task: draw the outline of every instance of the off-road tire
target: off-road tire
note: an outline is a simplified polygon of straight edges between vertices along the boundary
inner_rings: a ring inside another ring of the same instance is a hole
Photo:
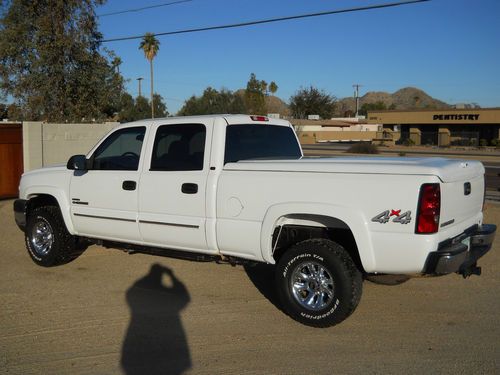
[[[25,234],[26,247],[31,258],[36,264],[46,267],[50,267],[68,263],[77,257],[84,251],[84,247],[79,245],[76,237],[72,235],[68,232],[58,207],[54,206],[41,206],[28,212]]]
[[[290,317],[303,324],[315,327],[326,327],[335,325],[346,319],[356,308],[361,298],[363,281],[361,273],[346,250],[338,244],[330,240],[324,239],[313,239],[301,242],[286,251],[279,261],[276,268],[275,281],[279,300],[284,310]]]

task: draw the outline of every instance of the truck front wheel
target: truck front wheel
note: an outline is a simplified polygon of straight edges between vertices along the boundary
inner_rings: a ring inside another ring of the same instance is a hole
[[[77,246],[77,239],[68,232],[58,207],[52,206],[44,206],[33,209],[28,215],[25,236],[26,246],[29,254],[33,261],[38,265],[47,267],[54,266],[66,263],[74,259],[83,252],[83,248]]]
[[[305,240],[295,245],[281,257],[276,268],[276,285],[279,299],[285,311],[294,319],[306,325],[317,327],[324,327],[336,325],[345,319],[354,311],[358,304],[362,293],[362,275],[345,249],[335,242],[324,239]]]

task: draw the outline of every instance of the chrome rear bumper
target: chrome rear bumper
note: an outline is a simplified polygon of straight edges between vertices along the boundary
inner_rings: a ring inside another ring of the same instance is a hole
[[[475,228],[471,231],[467,231],[451,240],[447,241],[440,247],[438,251],[432,252],[428,256],[423,273],[431,275],[442,275],[456,272],[466,277],[472,274],[480,275],[482,269],[477,266],[477,260],[486,254],[491,248],[496,232],[496,225],[490,224],[485,224]]]

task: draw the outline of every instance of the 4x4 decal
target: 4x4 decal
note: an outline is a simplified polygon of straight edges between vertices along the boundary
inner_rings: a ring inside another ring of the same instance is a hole
[[[411,222],[411,211],[407,211],[401,214],[401,210],[396,210],[390,209],[392,210],[387,210],[377,215],[370,220],[373,222],[377,222],[383,224],[384,224],[390,221],[393,216],[394,216],[394,220],[393,218],[391,222],[403,224],[407,224]]]

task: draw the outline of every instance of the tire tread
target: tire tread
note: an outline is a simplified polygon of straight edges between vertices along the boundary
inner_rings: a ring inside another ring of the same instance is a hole
[[[350,316],[354,312],[360,301],[362,293],[362,287],[363,281],[362,274],[358,269],[347,251],[340,245],[329,239],[320,238],[306,240],[298,243],[288,250],[280,260],[276,274],[278,283],[280,273],[280,264],[286,264],[289,260],[305,251],[310,251],[314,248],[319,251],[323,251],[327,254],[331,254],[341,262],[341,266],[346,270],[346,275],[351,285],[351,297],[339,314],[335,313],[330,317],[323,319],[299,319],[285,307],[285,311],[293,318],[305,324],[315,327],[322,328],[332,326],[338,324]],[[278,292],[282,299],[283,305],[283,295],[278,289]]]
[[[59,209],[57,206],[41,206],[34,209],[29,213],[27,230],[26,233],[26,244],[28,252],[35,263],[47,267],[65,264],[70,262],[79,256],[84,252],[85,248],[77,246],[77,238],[69,233],[67,229]],[[50,222],[55,240],[52,246],[53,246],[54,255],[50,258],[46,260],[39,261],[33,258],[31,249],[30,248],[28,231],[30,221],[39,216],[43,216]]]

